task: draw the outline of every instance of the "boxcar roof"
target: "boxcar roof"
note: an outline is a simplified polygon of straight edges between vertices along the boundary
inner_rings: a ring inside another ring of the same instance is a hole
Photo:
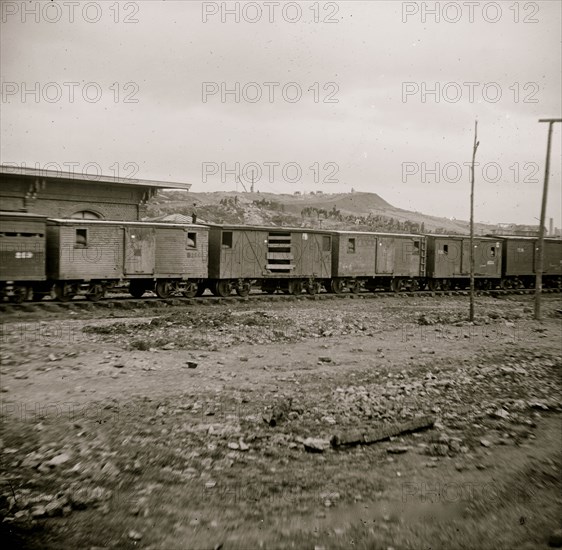
[[[159,223],[155,222],[130,221],[108,220],[71,219],[63,219],[49,218],[47,222],[62,225],[113,225],[134,226],[138,226],[142,227],[145,226],[165,228],[192,228],[208,230],[208,227],[204,225],[194,224],[189,224],[169,223],[163,222]]]
[[[444,234],[427,234],[428,237],[438,238],[465,239],[469,239],[470,235],[454,235]],[[485,240],[490,240],[488,241],[497,240],[501,237],[497,236],[490,236],[474,235],[474,239]]]
[[[326,230],[310,228],[301,228],[278,226],[253,226],[234,224],[218,224],[208,223],[207,226],[211,228],[246,231],[266,231],[271,232],[275,231],[286,232],[319,233],[328,234],[332,232],[326,229]]]
[[[331,230],[330,233],[343,234],[371,235],[383,236],[396,237],[403,237],[420,238],[426,235],[420,234],[396,233],[390,233],[377,231],[369,232],[371,231],[335,230]]]
[[[498,235],[496,236],[490,236],[490,237],[499,239],[512,240],[521,240],[534,241],[538,240],[538,236],[533,236],[535,237],[529,236],[507,235]],[[557,241],[562,242],[562,238],[558,237],[544,237],[544,240],[553,241]]]

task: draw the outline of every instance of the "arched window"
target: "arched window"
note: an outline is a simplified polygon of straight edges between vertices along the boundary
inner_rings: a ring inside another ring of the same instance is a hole
[[[76,212],[70,216],[70,218],[75,219],[89,219],[91,220],[102,219],[102,216],[92,211],[85,210]]]

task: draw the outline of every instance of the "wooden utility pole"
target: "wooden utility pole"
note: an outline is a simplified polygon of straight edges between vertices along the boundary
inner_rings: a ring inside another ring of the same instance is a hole
[[[544,229],[546,214],[548,184],[550,165],[550,155],[553,125],[556,122],[562,122],[562,119],[549,118],[551,119],[539,119],[539,123],[549,123],[548,132],[544,179],[540,218],[539,235],[536,253],[535,272],[536,272],[535,293],[535,320],[542,320],[541,309],[542,277],[544,264]]]
[[[476,152],[480,142],[477,139],[477,120],[475,120],[473,149],[470,176],[471,187],[470,200],[470,280],[470,296],[469,317],[469,321],[474,322],[474,297],[475,291],[474,268],[475,263],[474,258],[474,191],[475,171],[474,169]]]

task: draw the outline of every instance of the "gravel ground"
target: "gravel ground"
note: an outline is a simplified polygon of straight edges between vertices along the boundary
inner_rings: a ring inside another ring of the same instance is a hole
[[[544,548],[556,544],[562,511],[560,492],[561,440],[561,305],[559,295],[544,296],[544,323],[533,322],[531,296],[479,297],[476,324],[467,323],[467,297],[354,299],[225,304],[111,312],[72,312],[71,318],[34,313],[7,315],[2,326],[1,385],[2,412],[0,505],[2,537],[9,543],[28,548],[307,548],[318,550],[336,548]],[[368,444],[333,447],[330,439],[396,428],[423,418],[432,420],[428,429]]]

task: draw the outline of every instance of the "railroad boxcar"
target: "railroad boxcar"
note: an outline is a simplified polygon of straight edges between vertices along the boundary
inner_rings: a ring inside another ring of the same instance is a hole
[[[207,278],[208,228],[204,226],[175,224],[67,219],[49,219],[47,225],[47,246],[48,252],[47,277],[54,282],[55,296],[62,301],[68,301],[83,289],[88,299],[96,301],[102,298],[107,288],[128,281],[130,295],[140,298],[146,291],[154,289],[158,296],[165,298],[176,292],[181,292],[188,296],[193,296],[197,293],[199,284]]]
[[[212,292],[221,296],[229,296],[234,289],[240,296],[246,296],[253,285],[261,287],[265,292],[272,293],[279,289],[292,294],[300,294],[303,289],[312,294],[319,292],[329,281],[331,276],[332,236],[330,232],[297,228],[247,226],[231,225],[211,225],[209,236],[209,286]]]
[[[425,280],[426,248],[426,237],[421,235],[339,231],[335,231],[333,240],[332,291],[340,293],[346,288],[356,293],[365,288],[373,290],[377,287],[389,288],[395,291],[407,289],[417,290]]]
[[[470,275],[470,238],[466,236],[454,235],[427,235],[427,268],[428,284],[431,290],[446,290],[456,286],[468,286]],[[492,288],[500,283],[502,263],[502,244],[500,239],[496,238],[479,237],[474,237],[474,270],[477,288],[484,289]]]
[[[26,299],[33,293],[37,295],[46,290],[46,273],[45,268],[46,246],[46,217],[29,213],[9,212],[0,212],[0,294],[1,298],[7,297],[12,301],[20,303]]]
[[[534,288],[536,272],[535,267],[538,239],[534,237],[510,236],[500,236],[503,245],[502,288]],[[544,242],[543,283],[550,287],[560,286],[562,279],[562,240],[547,238]]]

